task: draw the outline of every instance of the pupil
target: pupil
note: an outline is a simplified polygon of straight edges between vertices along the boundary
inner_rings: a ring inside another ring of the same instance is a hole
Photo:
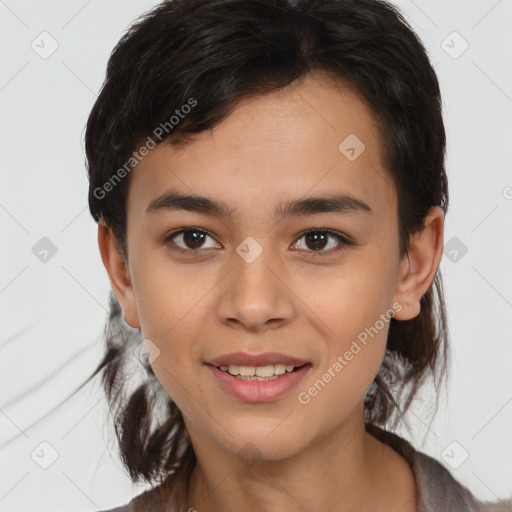
[[[307,235],[307,240],[312,240],[314,245],[313,247],[307,246],[314,249],[320,249],[324,247],[325,247],[326,238],[327,238],[324,233],[318,232],[316,233],[311,233]],[[320,243],[321,247],[318,247],[318,243]]]
[[[196,231],[189,231],[185,232],[184,237],[186,244],[191,248],[196,248],[200,247],[204,237],[204,233],[203,233]],[[197,236],[191,236],[191,234],[195,234]]]

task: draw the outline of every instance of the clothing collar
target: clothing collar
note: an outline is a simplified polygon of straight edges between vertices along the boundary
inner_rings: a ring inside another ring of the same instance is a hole
[[[418,451],[406,440],[394,433],[390,432],[370,423],[366,423],[365,428],[367,432],[396,451],[408,462],[412,469],[416,480],[416,486],[418,498],[418,505],[417,512],[467,512],[491,510],[498,510],[493,508],[487,509],[485,503],[478,502],[469,490],[454,479],[450,472],[437,460],[422,452]]]

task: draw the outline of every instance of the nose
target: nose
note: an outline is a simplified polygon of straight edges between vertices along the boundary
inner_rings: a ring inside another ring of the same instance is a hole
[[[249,263],[237,254],[233,254],[233,263],[234,267],[222,281],[223,285],[219,291],[219,296],[216,307],[216,313],[219,321],[233,328],[239,328],[251,331],[258,331],[280,327],[290,322],[295,313],[295,309],[293,299],[294,295],[286,283],[286,273],[282,266],[271,250],[267,248],[253,261]]]

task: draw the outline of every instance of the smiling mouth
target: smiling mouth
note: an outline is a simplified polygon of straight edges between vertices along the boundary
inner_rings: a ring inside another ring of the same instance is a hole
[[[306,376],[312,367],[312,363],[293,357],[276,353],[268,353],[257,355],[253,355],[241,353],[229,354],[205,364],[217,382],[224,391],[241,402],[254,403],[275,402],[288,393]]]
[[[239,380],[254,381],[266,381],[278,379],[287,373],[291,373],[307,365],[298,366],[279,364],[273,364],[275,365],[270,365],[254,367],[246,366],[239,366],[235,365],[223,366],[218,367],[218,369],[230,375]]]

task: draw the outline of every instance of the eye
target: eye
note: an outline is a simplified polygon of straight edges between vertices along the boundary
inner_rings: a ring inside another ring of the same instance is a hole
[[[341,250],[346,246],[354,245],[354,243],[347,237],[338,232],[325,229],[313,229],[302,233],[293,247],[311,253],[315,256],[320,256],[332,254]],[[169,234],[165,239],[165,243],[172,243],[170,249],[182,253],[189,254],[198,253],[202,249],[218,248],[219,244],[214,239],[207,231],[200,228],[192,227],[189,227],[180,229]],[[209,237],[212,241],[208,247],[205,242]],[[305,244],[299,243],[304,238]]]
[[[189,228],[181,229],[172,233],[166,237],[165,242],[171,242],[175,245],[178,247],[172,249],[181,252],[197,252],[198,249],[208,249],[217,247],[218,245],[207,231],[197,228],[191,227]],[[211,238],[214,242],[213,245],[208,246],[204,246],[204,243],[207,238]],[[175,239],[183,245],[173,241]]]
[[[304,245],[300,246],[299,242],[304,238],[305,242],[306,252],[313,252],[315,256],[322,256],[325,254],[331,254],[340,251],[346,246],[354,245],[353,242],[346,237],[336,231],[320,229],[314,229],[303,233],[295,244],[299,249],[303,249]],[[329,237],[336,242],[329,244]]]

